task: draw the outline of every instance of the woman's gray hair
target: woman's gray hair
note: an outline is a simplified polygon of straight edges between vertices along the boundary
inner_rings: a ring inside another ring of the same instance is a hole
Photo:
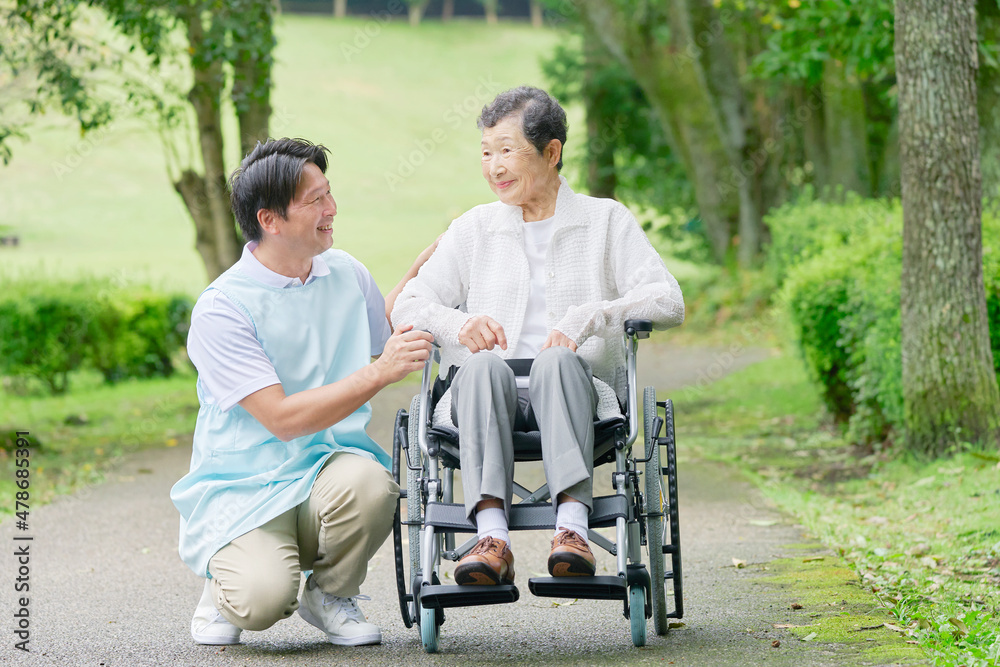
[[[566,143],[568,125],[565,111],[553,97],[542,89],[526,86],[521,86],[501,93],[488,105],[484,107],[477,122],[478,129],[491,128],[505,118],[520,113],[522,117],[522,132],[540,155],[552,139],[558,139],[564,147]],[[561,170],[563,162],[561,153],[556,169]]]

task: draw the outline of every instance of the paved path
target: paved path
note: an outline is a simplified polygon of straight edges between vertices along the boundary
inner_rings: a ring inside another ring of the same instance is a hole
[[[191,449],[182,447],[144,452],[121,464],[105,483],[31,511],[31,542],[16,542],[12,521],[0,525],[5,581],[0,582],[1,662],[8,664],[110,667],[148,665],[406,665],[677,664],[700,665],[843,665],[833,648],[799,641],[772,626],[783,621],[788,604],[779,591],[760,584],[752,572],[731,567],[734,555],[751,563],[803,552],[782,546],[803,542],[802,530],[722,466],[682,459],[679,475],[686,625],[661,638],[651,634],[647,648],[631,647],[629,628],[620,603],[591,601],[554,605],[552,600],[532,597],[525,580],[543,571],[550,534],[520,532],[513,537],[522,599],[511,605],[448,610],[439,656],[424,655],[416,629],[406,630],[399,616],[390,539],[374,560],[362,591],[374,597],[362,607],[383,630],[384,642],[378,647],[346,648],[333,646],[296,615],[263,632],[244,632],[242,645],[224,649],[194,645],[188,634],[189,620],[203,584],[177,558],[177,515],[167,496],[171,485],[186,472]],[[673,350],[663,346],[643,366],[664,395],[676,383],[697,381],[698,373],[717,361],[729,372],[764,357],[767,352],[747,349],[734,360],[722,350]],[[24,543],[30,545],[30,655],[14,649],[12,615],[17,606],[13,585],[16,567],[13,550]],[[373,437],[388,444],[394,410],[408,405],[413,386],[394,386],[374,402]],[[598,554],[601,569],[614,567],[610,555]],[[606,486],[610,468],[598,469],[597,481]],[[771,526],[752,525],[756,519],[777,521]]]

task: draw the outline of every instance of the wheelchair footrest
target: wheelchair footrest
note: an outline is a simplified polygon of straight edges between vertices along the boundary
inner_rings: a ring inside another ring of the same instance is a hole
[[[628,589],[625,580],[617,576],[595,576],[593,577],[542,577],[529,579],[529,589],[534,596],[579,599],[622,600],[628,599]]]
[[[475,606],[516,602],[519,598],[519,592],[516,586],[512,585],[480,586],[472,585],[428,585],[420,588],[420,605],[429,608],[442,608]]]

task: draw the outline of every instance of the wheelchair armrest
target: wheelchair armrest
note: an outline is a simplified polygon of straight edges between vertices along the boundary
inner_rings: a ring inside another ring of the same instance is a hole
[[[640,339],[648,338],[653,328],[653,324],[651,320],[645,319],[630,319],[625,321],[624,325],[624,329],[626,336],[635,336]]]

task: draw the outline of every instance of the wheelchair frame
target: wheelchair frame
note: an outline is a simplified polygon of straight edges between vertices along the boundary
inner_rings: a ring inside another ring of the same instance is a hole
[[[636,647],[647,644],[647,619],[652,617],[656,634],[667,634],[670,618],[682,619],[683,606],[675,444],[672,401],[657,402],[654,386],[643,389],[643,457],[633,454],[632,446],[638,436],[636,360],[639,339],[648,338],[653,325],[649,320],[627,320],[624,326],[628,399],[624,417],[611,424],[612,436],[594,444],[595,476],[599,465],[614,460],[613,495],[595,497],[589,528],[615,527],[615,542],[590,529],[590,541],[616,557],[617,576],[571,577],[536,577],[528,580],[530,592],[539,597],[622,600],[624,616],[630,620],[632,641]],[[426,652],[437,652],[445,608],[515,602],[520,598],[516,585],[477,586],[442,585],[438,575],[441,558],[457,561],[474,547],[476,527],[466,516],[464,504],[453,502],[453,476],[458,460],[442,446],[442,434],[431,425],[432,358],[424,366],[420,392],[413,398],[409,411],[398,410],[393,431],[393,477],[402,487],[393,525],[394,554],[401,616],[407,629],[418,624]],[[511,506],[509,530],[554,529],[555,516],[546,484],[533,492],[514,482],[514,495],[523,499]],[[473,533],[473,537],[456,549],[456,532]],[[673,611],[667,611],[667,581],[673,586]],[[403,554],[402,527],[408,530],[408,558]],[[649,572],[642,560],[642,545],[649,553]],[[407,471],[405,489],[401,483],[401,470]],[[665,556],[670,555],[672,569],[666,570]],[[661,448],[665,449],[666,463],[661,466]],[[401,517],[404,500],[406,508],[405,520]]]

